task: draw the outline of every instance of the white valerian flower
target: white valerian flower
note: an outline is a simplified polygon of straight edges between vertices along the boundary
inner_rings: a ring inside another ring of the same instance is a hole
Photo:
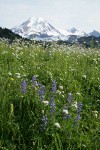
[[[63,86],[59,86],[59,89],[62,90],[63,90]]]
[[[82,75],[83,78],[86,79],[86,75]]]
[[[46,106],[50,103],[47,101],[42,101],[42,104],[43,102]]]
[[[33,142],[33,145],[35,145],[35,142]]]
[[[62,94],[64,94],[64,91],[62,91]]]
[[[69,114],[68,110],[67,109],[63,109],[63,113],[67,115]]]
[[[15,74],[20,76],[20,73],[15,73]]]
[[[9,53],[7,51],[3,51],[2,54],[4,54]]]
[[[58,123],[53,124],[58,128],[61,128],[60,124]]]
[[[74,106],[77,110],[77,101],[75,101],[72,105],[73,108]]]
[[[81,95],[78,91],[76,94],[80,96]]]
[[[23,77],[26,77],[26,74],[23,74]]]
[[[60,95],[61,93],[61,91],[57,90],[56,93]]]
[[[21,66],[19,66],[23,69],[25,67]]]
[[[15,77],[20,78],[21,78],[20,73],[14,73],[18,76]]]
[[[15,53],[12,53],[13,56],[15,56]]]
[[[95,117],[97,118],[98,114],[98,111],[92,111]]]
[[[42,110],[43,115],[44,114],[44,110]]]
[[[65,97],[62,93],[62,97],[64,98]]]
[[[17,78],[21,78],[22,77],[18,75]]]
[[[8,75],[12,76],[12,73],[10,72],[8,72]]]

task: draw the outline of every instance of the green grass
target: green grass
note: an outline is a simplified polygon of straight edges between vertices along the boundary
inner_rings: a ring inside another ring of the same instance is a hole
[[[80,48],[74,45],[70,47],[66,46],[59,46],[53,43],[53,45],[44,49],[41,45],[27,44],[21,43],[17,41],[11,45],[4,41],[0,41],[0,149],[3,150],[79,150],[100,150],[100,84],[100,49],[88,49]],[[39,92],[41,86],[45,86],[44,101],[50,102],[50,97],[53,97],[56,107],[53,114],[50,113],[51,106],[41,103],[41,98]],[[81,118],[75,123],[74,121],[77,115],[77,108],[72,104],[81,102],[83,105],[82,109],[80,113]],[[63,112],[64,106],[68,106],[69,119],[64,119]],[[22,95],[21,88],[21,84],[23,79],[26,83],[26,93]],[[38,86],[32,88],[32,76],[36,76],[37,83],[39,83],[40,87]],[[52,93],[52,81],[56,81],[57,87],[57,91]],[[46,115],[48,119],[46,127],[43,131],[44,124],[42,119]],[[70,105],[68,102],[68,97],[69,93],[72,93],[72,102]],[[54,124],[59,122],[60,128]]]

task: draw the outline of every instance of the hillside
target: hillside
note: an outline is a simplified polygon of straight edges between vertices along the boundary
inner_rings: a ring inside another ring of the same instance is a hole
[[[11,42],[12,42],[16,39],[20,39],[26,41],[30,41],[27,39],[23,38],[19,35],[14,33],[10,30],[6,28],[1,28],[0,26],[0,38],[10,39],[8,40]]]

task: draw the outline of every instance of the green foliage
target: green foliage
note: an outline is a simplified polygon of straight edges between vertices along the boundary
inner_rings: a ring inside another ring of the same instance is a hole
[[[100,150],[100,114],[99,116],[100,108],[100,51],[97,49],[88,49],[76,47],[75,45],[71,46],[65,46],[63,45],[59,46],[55,43],[52,45],[44,49],[44,47],[38,44],[38,45],[22,43],[20,44],[19,40],[12,44],[7,44],[7,42],[2,40],[0,43],[0,149],[3,150],[76,150],[80,149],[85,150]],[[37,83],[38,82],[45,87],[44,101],[50,102],[50,97],[53,97],[56,105],[53,115],[50,114],[51,107],[44,102],[41,103],[39,92],[39,86],[35,86],[35,88],[32,88],[32,77],[35,75]],[[75,124],[74,120],[77,114],[76,102],[82,102],[83,105],[81,113],[81,119]],[[43,125],[42,117],[46,114],[48,118],[45,131],[40,129]],[[21,86],[22,80],[25,80],[27,85],[25,94],[21,94]],[[69,119],[65,119],[63,116],[63,112],[64,106],[68,106]],[[55,93],[52,92],[52,81],[56,81],[57,87],[57,92]],[[72,102],[70,105],[68,102],[68,93],[72,93]],[[58,123],[59,127],[58,125],[54,123]]]

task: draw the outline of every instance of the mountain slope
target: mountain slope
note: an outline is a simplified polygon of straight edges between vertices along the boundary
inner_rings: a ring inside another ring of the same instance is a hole
[[[30,39],[37,38],[41,38],[39,39],[46,38],[54,37],[58,37],[62,34],[60,32],[45,20],[42,18],[29,18],[29,19],[20,25],[13,28],[12,29],[13,32],[18,34],[22,36],[22,37],[26,37]]]
[[[3,39],[3,38],[8,40],[9,43],[11,43],[15,41],[17,39],[21,40],[20,41],[20,42],[25,41],[32,42],[28,39],[27,38],[23,38],[19,35],[14,33],[10,30],[6,28],[1,28],[0,26],[0,38]]]
[[[85,31],[80,31],[74,27],[73,28],[67,29],[63,30],[65,29],[60,29],[60,32],[64,35],[68,36],[75,35],[80,37],[83,36],[87,36],[87,33],[83,32]]]
[[[5,38],[13,40],[16,38],[19,39],[23,38],[19,35],[14,33],[10,30],[6,28],[4,28],[4,29],[0,27],[0,38]]]
[[[87,36],[87,35],[84,31],[80,31],[74,27],[67,30],[67,31],[71,33],[70,35],[76,35],[81,37],[82,36]]]
[[[91,36],[100,37],[100,32],[99,32],[95,30],[94,30],[88,34]]]

